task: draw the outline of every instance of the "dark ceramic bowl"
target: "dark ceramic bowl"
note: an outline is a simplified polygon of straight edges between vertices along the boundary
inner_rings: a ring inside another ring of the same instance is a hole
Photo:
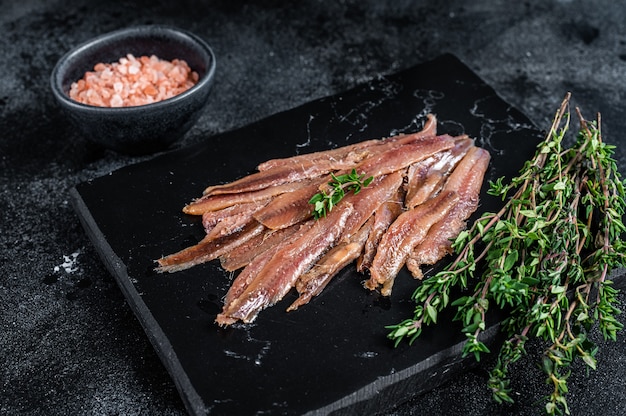
[[[188,32],[165,26],[139,26],[104,34],[78,46],[63,56],[56,65],[51,76],[51,87],[55,97],[74,126],[88,140],[122,153],[133,154],[144,154],[163,150],[182,137],[198,119],[208,99],[214,77],[216,62],[212,49],[200,38]],[[69,93],[71,84],[82,78],[85,72],[93,70],[95,64],[115,62],[130,53],[137,57],[154,55],[165,60],[181,59],[186,61],[191,70],[198,73],[199,79],[196,85],[181,94],[162,101],[139,106],[114,108],[93,106],[80,103],[70,98]]]

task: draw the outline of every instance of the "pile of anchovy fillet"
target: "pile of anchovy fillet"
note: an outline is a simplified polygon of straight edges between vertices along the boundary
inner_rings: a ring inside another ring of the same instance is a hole
[[[197,244],[157,260],[159,272],[176,272],[217,258],[225,271],[239,271],[225,297],[222,311],[215,320],[222,327],[238,322],[252,322],[262,310],[277,303],[295,286],[299,296],[287,310],[295,310],[317,296],[338,272],[355,261],[359,272],[363,273],[365,288],[390,296],[396,275],[406,265],[415,278],[422,279],[422,266],[433,264],[451,252],[451,242],[466,226],[467,219],[477,209],[480,190],[490,159],[489,152],[475,145],[469,136],[436,135],[436,117],[429,114],[422,131],[380,139],[374,139],[325,151],[266,161],[258,166],[258,171],[235,181],[206,188],[202,196],[183,207],[183,213],[201,216],[206,235]],[[315,195],[330,195],[333,181],[351,174],[370,179],[357,191],[348,193],[321,216],[315,214],[311,201]]]

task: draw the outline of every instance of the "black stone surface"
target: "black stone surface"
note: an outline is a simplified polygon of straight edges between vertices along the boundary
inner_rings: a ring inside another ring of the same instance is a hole
[[[495,92],[452,55],[447,54],[406,70],[368,82],[338,95],[317,100],[194,145],[119,170],[99,178],[79,184],[71,193],[72,201],[94,245],[118,283],[180,391],[188,409],[193,415],[216,414],[281,415],[372,414],[429,389],[470,364],[459,355],[466,338],[448,312],[439,318],[439,326],[426,329],[413,345],[402,344],[396,349],[387,337],[386,325],[403,321],[413,313],[414,303],[409,300],[416,285],[406,270],[396,278],[391,298],[364,290],[361,283],[366,277],[348,266],[309,304],[287,314],[285,310],[294,299],[294,293],[262,313],[254,323],[222,330],[214,322],[233,275],[221,269],[217,261],[173,274],[156,274],[153,260],[199,241],[205,233],[198,217],[181,215],[181,207],[208,185],[235,180],[265,160],[298,153],[311,152],[418,129],[429,113],[437,114],[439,134],[467,134],[492,155],[476,218],[482,212],[497,212],[503,204],[499,198],[487,195],[488,182],[502,176],[512,178],[533,154],[542,137],[526,117],[496,96]],[[484,341],[492,345],[497,332],[498,315],[490,317],[490,329]]]
[[[69,202],[69,189],[80,183],[152,157],[127,157],[94,147],[72,130],[53,101],[47,79],[57,59],[72,46],[101,33],[136,24],[162,23],[180,26],[201,36],[214,47],[219,62],[215,88],[205,114],[176,147],[186,147],[302,104],[416,65],[447,52],[455,54],[504,98],[540,126],[546,128],[566,91],[573,92],[573,101],[588,118],[601,111],[605,140],[617,145],[616,156],[621,167],[626,165],[624,145],[626,74],[626,9],[620,2],[565,0],[513,2],[505,1],[324,1],[295,4],[291,2],[188,1],[114,2],[24,0],[3,2],[0,17],[0,222],[0,413],[9,415],[132,414],[178,415],[187,413],[175,387],[118,286],[101,261]],[[527,356],[513,368],[514,406],[493,405],[485,385],[489,362],[482,363],[429,392],[383,413],[397,416],[431,414],[460,415],[539,414],[548,388],[535,364],[542,345],[531,344]],[[621,415],[625,406],[626,338],[622,332],[615,343],[599,340],[598,370],[587,375],[579,364],[570,378],[569,405],[573,415]]]

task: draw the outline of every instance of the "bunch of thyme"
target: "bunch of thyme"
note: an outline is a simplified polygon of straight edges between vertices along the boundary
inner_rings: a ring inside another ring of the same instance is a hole
[[[388,336],[397,345],[403,339],[416,340],[425,325],[436,324],[438,313],[449,305],[456,308],[455,320],[461,321],[467,338],[463,351],[464,356],[473,354],[477,360],[490,349],[479,339],[486,328],[486,314],[491,306],[508,312],[500,327],[507,339],[501,346],[488,383],[496,402],[512,402],[508,368],[525,353],[525,342],[533,336],[548,344],[541,361],[551,392],[546,399],[545,412],[550,415],[569,413],[566,399],[568,368],[579,357],[589,368],[595,369],[597,347],[588,336],[593,326],[597,326],[605,339],[614,340],[622,325],[615,317],[621,312],[616,306],[616,291],[608,277],[610,270],[626,266],[623,218],[626,206],[625,185],[612,157],[614,148],[602,141],[600,114],[594,122],[587,122],[577,108],[580,127],[573,146],[565,149],[562,144],[570,123],[569,93],[556,113],[552,126],[531,160],[527,161],[517,177],[505,185],[502,178],[490,184],[489,193],[507,202],[498,213],[485,213],[467,230],[460,233],[453,245],[457,258],[442,271],[424,280],[412,295],[417,307],[412,318],[391,326]]]

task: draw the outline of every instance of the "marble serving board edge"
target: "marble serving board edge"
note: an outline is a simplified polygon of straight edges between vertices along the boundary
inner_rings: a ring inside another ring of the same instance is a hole
[[[448,313],[441,316],[451,323],[427,330],[414,346],[402,345],[394,349],[386,338],[384,326],[409,316],[413,307],[409,298],[415,284],[405,271],[399,276],[391,299],[382,299],[363,290],[350,267],[335,279],[317,299],[294,313],[286,314],[282,303],[261,313],[257,321],[247,328],[217,329],[212,322],[229,281],[214,263],[174,276],[156,276],[151,272],[154,259],[178,249],[203,236],[199,222],[183,218],[179,209],[209,183],[227,182],[252,171],[258,163],[269,158],[287,156],[299,152],[320,150],[370,138],[416,130],[430,111],[438,115],[440,131],[452,134],[468,133],[493,154],[488,180],[516,174],[542,137],[526,116],[505,102],[456,57],[447,54],[402,72],[375,79],[336,96],[323,98],[207,140],[205,144],[171,152],[81,184],[71,191],[73,207],[107,268],[116,279],[181,394],[190,414],[263,414],[270,415],[375,414],[389,410],[398,403],[438,385],[473,363],[460,357],[464,338]],[[502,203],[488,197],[483,186],[481,211],[492,210]],[[487,343],[496,340],[498,320],[496,316],[485,335]],[[254,378],[263,376],[276,386],[271,390]],[[241,380],[230,380],[227,368],[232,370]],[[313,345],[323,356],[309,356]],[[257,151],[241,155],[252,146]]]

